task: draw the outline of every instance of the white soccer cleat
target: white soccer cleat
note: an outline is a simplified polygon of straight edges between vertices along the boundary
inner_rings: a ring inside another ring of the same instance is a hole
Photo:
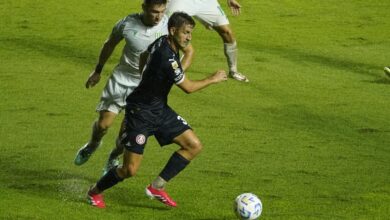
[[[249,82],[249,79],[245,76],[242,74],[238,72],[230,72],[229,75],[234,79],[238,81],[247,82]]]
[[[388,67],[384,67],[384,71],[387,76],[390,77],[390,66],[386,66]]]

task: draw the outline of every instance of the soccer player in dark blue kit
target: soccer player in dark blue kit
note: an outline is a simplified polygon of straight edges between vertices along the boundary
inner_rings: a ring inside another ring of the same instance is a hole
[[[147,51],[141,55],[139,70],[142,70],[142,79],[138,87],[128,96],[125,117],[125,131],[122,136],[122,141],[125,146],[123,165],[109,170],[88,192],[88,199],[91,204],[99,208],[105,208],[102,192],[127,178],[135,175],[142,161],[143,153],[148,137],[154,135],[161,146],[176,143],[181,148],[174,152],[161,172],[145,190],[149,197],[157,199],[168,206],[177,207],[176,202],[172,200],[165,190],[166,183],[180,173],[202,150],[202,144],[186,121],[168,106],[167,99],[171,87],[175,84],[187,93],[192,93],[213,84],[228,80],[225,71],[219,70],[205,79],[199,80],[191,80],[187,78],[182,69],[178,52],[190,43],[195,22],[190,16],[182,12],[176,12],[170,18],[168,24],[168,35],[163,36],[150,45]]]

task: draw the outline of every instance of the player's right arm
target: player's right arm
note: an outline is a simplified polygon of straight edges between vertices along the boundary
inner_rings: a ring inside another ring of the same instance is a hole
[[[240,15],[241,11],[241,5],[235,0],[227,0],[228,7],[230,8],[233,15],[236,16]]]
[[[113,52],[115,48],[119,43],[122,39],[116,37],[111,34],[110,36],[104,43],[99,56],[98,62],[95,68],[89,76],[85,85],[86,87],[87,88],[95,86],[100,80],[101,76],[100,75],[105,64]]]

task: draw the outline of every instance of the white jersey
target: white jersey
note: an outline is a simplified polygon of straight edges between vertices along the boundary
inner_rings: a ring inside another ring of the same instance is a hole
[[[140,54],[146,50],[148,46],[158,38],[163,35],[168,34],[168,17],[164,16],[161,21],[157,25],[153,26],[146,26],[142,23],[140,13],[129,15],[118,22],[114,27],[112,31],[112,36],[118,39],[125,39],[125,45],[123,49],[119,64],[114,68],[112,76],[115,81],[120,84],[126,86],[131,86],[135,83],[132,83],[132,78],[136,78],[137,80],[141,78],[139,71],[139,62]]]

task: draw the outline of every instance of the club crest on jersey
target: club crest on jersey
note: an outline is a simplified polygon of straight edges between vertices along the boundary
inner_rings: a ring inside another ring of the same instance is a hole
[[[138,135],[137,135],[135,139],[137,144],[141,145],[145,144],[146,139],[145,136],[146,135],[140,134]]]
[[[178,61],[173,60],[175,61],[171,62],[172,67],[175,71],[179,66],[177,62]]]

